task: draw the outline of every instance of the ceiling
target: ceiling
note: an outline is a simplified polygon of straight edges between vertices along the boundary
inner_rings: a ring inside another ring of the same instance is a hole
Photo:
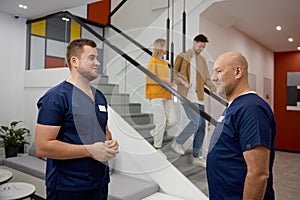
[[[201,16],[225,28],[233,27],[259,43],[268,49],[274,52],[297,51],[297,47],[300,46],[300,0],[228,0],[215,3],[202,13]],[[282,30],[278,31],[274,28],[278,25],[282,26]],[[288,42],[288,37],[292,37],[295,40],[292,43]]]
[[[215,23],[226,28],[233,27],[272,51],[276,52],[291,51],[296,51],[298,46],[300,46],[300,22],[298,21],[300,18],[300,0],[226,0],[215,3],[200,15]],[[98,0],[0,0],[0,12],[4,12],[13,15],[18,15],[25,18],[32,18],[47,14],[64,10],[76,7],[97,1]],[[19,3],[29,6],[27,10],[23,10],[18,7]],[[276,31],[274,27],[281,24],[282,28],[282,31]],[[293,38],[295,42],[289,43],[288,41],[289,36]]]
[[[37,17],[56,12],[65,10],[87,4],[93,2],[98,1],[96,0],[0,0],[0,12],[8,13],[9,14],[13,15],[17,15],[24,18],[32,18]],[[28,7],[29,8],[25,10],[18,7],[19,4],[27,5]]]

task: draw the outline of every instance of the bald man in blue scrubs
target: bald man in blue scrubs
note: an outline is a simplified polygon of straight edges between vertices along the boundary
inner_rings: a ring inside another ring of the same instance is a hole
[[[276,124],[273,113],[269,105],[260,97],[255,92],[250,89],[248,81],[248,64],[246,58],[238,52],[227,52],[218,57],[215,63],[212,79],[216,85],[218,93],[228,100],[229,104],[218,121],[218,123],[211,138],[207,160],[207,176],[209,188],[209,200],[216,200],[224,199],[237,200],[251,200],[258,199],[273,200],[274,196],[272,171],[275,153],[274,146],[276,130]]]

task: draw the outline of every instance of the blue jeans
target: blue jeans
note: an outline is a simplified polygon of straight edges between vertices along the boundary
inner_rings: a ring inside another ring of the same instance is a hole
[[[201,117],[199,113],[196,112],[186,104],[182,103],[187,116],[190,121],[182,131],[178,137],[177,135],[176,142],[179,144],[183,145],[188,138],[193,134],[194,134],[193,147],[193,156],[196,157],[200,157],[202,154],[202,146],[205,134],[205,130],[206,124],[204,118]],[[198,104],[199,103],[194,103],[199,109],[200,110],[204,111],[204,105]]]

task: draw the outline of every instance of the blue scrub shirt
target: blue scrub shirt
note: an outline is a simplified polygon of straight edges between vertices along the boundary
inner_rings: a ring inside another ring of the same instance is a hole
[[[272,187],[273,181],[272,169],[274,160],[274,146],[276,129],[276,125],[273,113],[268,104],[256,94],[251,93],[238,96],[224,112],[217,125],[211,138],[207,160],[207,175],[209,190],[209,196],[210,200],[219,199],[223,199],[238,200],[242,199],[245,179],[247,171],[246,163],[243,156],[243,152],[251,149],[259,145],[265,146],[266,148],[270,149],[270,164],[269,166],[270,174],[265,195],[265,199],[274,199],[274,192]]]
[[[91,98],[78,88],[66,81],[65,81],[49,90],[44,96],[40,98],[37,104],[39,110],[37,122],[39,124],[54,126],[61,126],[57,139],[64,142],[72,144],[92,144],[96,142],[102,142],[106,140],[106,126],[108,117],[107,110],[107,104],[106,99],[102,93],[94,88],[92,88],[94,96],[94,103]],[[46,180],[46,186],[54,189],[70,191],[80,191],[98,189],[105,186],[109,183],[109,172],[108,163],[103,163],[87,157],[87,158],[70,159],[66,160],[47,159]]]

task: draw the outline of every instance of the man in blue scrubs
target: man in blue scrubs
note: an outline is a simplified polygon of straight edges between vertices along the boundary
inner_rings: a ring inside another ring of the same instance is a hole
[[[98,90],[90,86],[90,82],[98,77],[98,68],[100,64],[97,59],[98,55],[95,42],[88,39],[76,39],[69,43],[67,48],[66,59],[71,74],[69,78],[46,92],[39,100],[37,104],[39,110],[35,134],[35,144],[36,152],[38,156],[47,158],[46,177],[47,199],[52,200],[65,200],[70,199],[83,200],[87,199],[96,200],[106,200],[108,195],[109,171],[107,161],[115,157],[118,152],[118,144],[116,140],[107,140],[107,120],[108,118],[106,97]]]
[[[209,190],[209,196],[210,200],[228,199],[233,200],[260,199],[273,200],[274,196],[272,171],[275,153],[274,148],[276,129],[276,124],[272,110],[266,102],[254,92],[250,89],[248,81],[248,66],[247,61],[244,56],[237,52],[227,52],[218,57],[215,63],[212,79],[216,84],[217,92],[228,100],[229,104],[219,120],[211,139],[207,159],[207,175]]]

